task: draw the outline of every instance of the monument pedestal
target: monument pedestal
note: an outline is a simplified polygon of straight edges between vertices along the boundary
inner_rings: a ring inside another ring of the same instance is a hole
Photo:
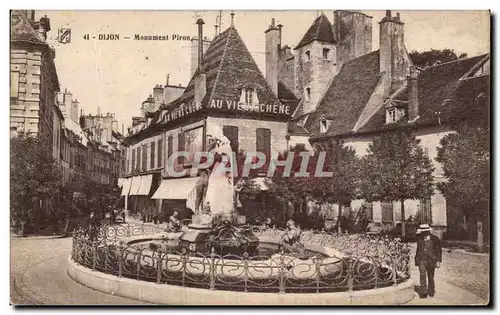
[[[208,237],[212,230],[212,215],[193,215],[192,219],[192,223],[188,225],[189,229],[182,234],[179,238],[179,244],[180,248],[184,248],[189,251],[194,251],[205,252],[210,249],[206,249],[206,241]]]

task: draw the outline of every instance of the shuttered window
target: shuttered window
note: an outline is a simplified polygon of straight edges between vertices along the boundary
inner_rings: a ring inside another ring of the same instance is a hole
[[[167,158],[170,158],[171,154],[172,156],[173,150],[173,136],[169,135],[171,136],[168,136],[167,151]],[[171,164],[173,164],[172,162]]]
[[[371,221],[373,221],[373,203],[365,203],[364,206],[364,210],[368,220]]]
[[[156,144],[155,142],[151,142],[151,146],[150,159],[150,168],[153,169],[155,168],[155,159],[156,155],[155,148]]]
[[[163,139],[159,139],[158,141],[157,156],[157,167],[162,167],[163,165]]]
[[[393,204],[390,202],[383,202],[381,203],[382,221],[385,222],[393,222]]]
[[[131,171],[134,172],[132,171],[136,170],[139,164],[137,161],[137,159],[139,156],[139,152],[136,152],[140,150],[139,148],[135,149],[132,149],[132,167]]]
[[[144,145],[142,147],[142,171],[145,171],[147,168],[147,147],[148,146]]]
[[[239,149],[239,128],[236,126],[223,126],[223,134],[230,140],[232,151],[238,153]]]
[[[141,164],[140,165],[141,153],[141,148],[140,146],[136,149],[137,154],[136,169],[136,171],[140,170]]]
[[[257,137],[256,148],[257,152],[261,152],[265,154],[266,158],[266,159],[270,157],[271,153],[271,130],[269,129],[261,128],[257,128]]]
[[[178,150],[176,151],[180,152],[185,151],[185,135],[184,133],[180,133],[178,136]],[[185,160],[184,156],[179,156],[178,161],[179,164],[182,165],[184,164]]]

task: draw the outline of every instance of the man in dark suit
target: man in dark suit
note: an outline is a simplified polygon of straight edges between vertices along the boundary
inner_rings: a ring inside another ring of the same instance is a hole
[[[435,289],[434,276],[435,268],[439,268],[442,261],[442,251],[439,238],[431,234],[431,227],[427,224],[422,224],[417,231],[420,236],[417,241],[417,248],[415,258],[415,264],[419,267],[421,292],[420,297],[425,298],[428,296],[433,297],[435,293]]]

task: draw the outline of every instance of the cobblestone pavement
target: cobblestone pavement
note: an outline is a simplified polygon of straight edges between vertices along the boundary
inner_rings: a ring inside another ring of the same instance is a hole
[[[86,287],[72,280],[66,272],[69,255],[71,251],[72,238],[32,238],[24,239],[16,237],[11,237],[11,267],[10,271],[11,305],[38,305],[42,304],[57,305],[125,305],[146,304],[137,301],[99,292]]]
[[[489,262],[490,256],[487,254],[481,254],[466,252],[459,250],[451,250],[443,249],[443,261],[440,269],[436,269],[435,280],[436,278],[436,296],[444,295],[462,302],[459,304],[470,304],[466,299],[460,298],[459,292],[446,292],[450,290],[450,285],[456,288],[455,291],[459,291],[463,290],[474,295],[482,300],[482,304],[488,303],[490,288],[489,279]],[[416,245],[412,244],[412,252],[411,256],[412,270],[412,277],[417,285],[419,281],[419,274],[418,269],[414,264],[414,257],[416,249]],[[427,302],[421,302],[424,304],[430,304]]]
[[[67,260],[71,250],[71,238],[34,238],[24,239],[16,237],[11,237],[11,304],[51,304],[82,305],[95,304],[120,305],[143,304],[137,301],[102,293],[83,286],[70,279],[66,272]],[[443,264],[436,274],[436,283],[437,291],[435,297],[424,299],[416,298],[408,304],[415,305],[455,305],[484,304],[488,303],[489,287],[489,255],[466,253],[457,250],[451,251],[443,250]],[[412,278],[418,285],[418,270],[412,263]],[[412,249],[412,258],[414,257],[415,247],[413,244]]]

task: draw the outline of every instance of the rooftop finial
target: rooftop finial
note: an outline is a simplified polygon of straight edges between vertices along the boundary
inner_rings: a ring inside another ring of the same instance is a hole
[[[231,11],[231,15],[230,13],[231,17],[231,26],[234,27],[234,14],[235,16],[234,11]]]
[[[170,85],[169,84],[169,80],[170,74],[167,74],[166,79],[166,86]]]

